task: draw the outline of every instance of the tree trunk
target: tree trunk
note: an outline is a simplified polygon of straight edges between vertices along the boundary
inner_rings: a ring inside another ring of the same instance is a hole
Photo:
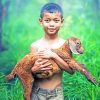
[[[6,14],[2,17],[5,17],[5,21],[8,22],[9,18],[9,10],[10,0],[6,0],[5,4],[4,5],[3,10],[5,13]]]
[[[2,26],[2,15],[3,9],[2,0],[0,0],[0,51],[2,51],[4,49],[2,43],[2,31],[3,33]]]
[[[94,27],[96,30],[96,32],[97,30],[99,34],[100,26],[99,27],[100,23],[100,1],[98,0],[93,0],[93,5],[92,3],[93,7],[94,18],[94,22],[93,20],[95,27]]]
[[[8,23],[8,19],[9,15],[8,17],[9,11],[8,13],[9,8],[10,0],[5,0],[5,4],[3,6],[2,1],[3,0],[0,0],[0,51],[4,51],[5,49],[5,48],[2,41],[3,27],[3,20],[6,20],[4,21]]]
[[[99,21],[100,15],[100,1],[98,0],[94,0],[93,3],[94,8],[93,6],[94,10],[94,11],[95,15],[94,13],[95,21],[98,22]]]

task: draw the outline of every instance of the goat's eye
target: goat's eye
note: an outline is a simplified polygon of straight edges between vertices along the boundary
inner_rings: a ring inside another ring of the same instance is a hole
[[[78,42],[75,44],[80,45],[80,43]]]

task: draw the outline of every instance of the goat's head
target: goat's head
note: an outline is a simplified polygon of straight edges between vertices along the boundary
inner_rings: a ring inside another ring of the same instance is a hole
[[[83,50],[84,51],[81,43],[80,39],[79,39],[75,37],[72,37],[68,39],[68,41],[69,47],[72,53],[75,54],[83,54]]]

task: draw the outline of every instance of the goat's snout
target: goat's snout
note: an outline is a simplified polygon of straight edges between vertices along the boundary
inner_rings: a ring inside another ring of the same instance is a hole
[[[82,47],[79,51],[80,54],[83,54],[84,53],[84,49]]]

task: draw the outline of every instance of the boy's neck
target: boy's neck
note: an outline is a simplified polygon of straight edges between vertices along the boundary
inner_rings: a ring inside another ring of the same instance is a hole
[[[51,35],[45,34],[46,35],[42,38],[45,40],[50,41],[58,40],[59,38],[58,34]]]

